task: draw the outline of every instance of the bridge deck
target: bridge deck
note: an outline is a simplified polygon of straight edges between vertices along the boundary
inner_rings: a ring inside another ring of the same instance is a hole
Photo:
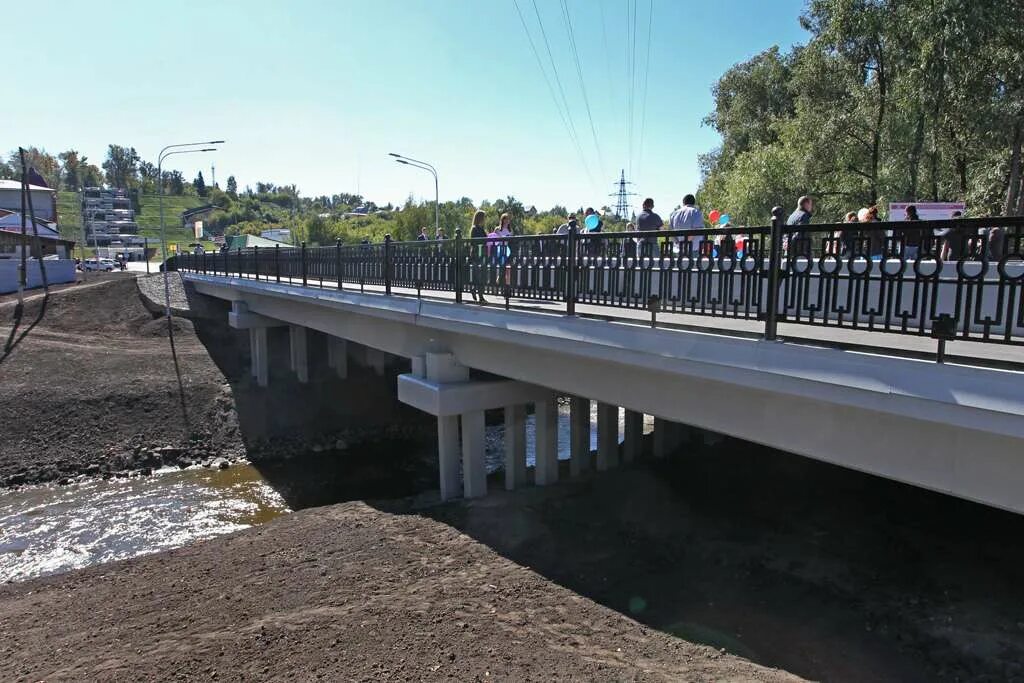
[[[835,326],[824,327],[780,322],[778,330],[783,341],[798,344],[828,347],[883,355],[932,360],[936,359],[937,341],[929,337]],[[763,321],[694,314],[659,312],[656,318],[656,327],[736,336],[742,338],[761,339],[765,330]],[[1018,346],[976,341],[948,341],[946,347],[946,363],[976,365],[1024,371],[1024,346]],[[575,314],[589,318],[650,326],[651,313],[639,309],[576,303]],[[559,314],[565,313],[565,302],[512,297],[507,302],[508,310],[531,311]],[[413,289],[392,286],[392,296],[455,303],[455,293],[442,291],[418,292]],[[344,284],[342,291],[385,296],[385,286]],[[307,288],[337,291],[337,281],[316,279],[309,281]],[[506,299],[490,296],[488,308],[506,308]],[[467,291],[463,296],[463,305],[478,307]],[[282,277],[280,283],[301,286],[301,280]]]

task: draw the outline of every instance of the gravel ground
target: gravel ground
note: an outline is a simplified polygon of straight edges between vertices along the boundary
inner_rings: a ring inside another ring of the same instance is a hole
[[[658,632],[544,579],[444,524],[420,516],[388,514],[358,502],[300,512],[246,532],[156,555],[0,588],[0,678],[7,680],[406,680],[613,681],[636,680],[798,680],[793,676]]]
[[[27,300],[22,320],[16,322],[13,302],[0,303],[0,333],[5,345],[0,351],[0,444],[0,484],[11,485],[59,480],[82,473],[99,474],[159,465],[152,451],[162,448],[165,463],[184,456],[200,458],[223,454],[234,457],[243,453],[229,385],[193,332],[191,321],[175,318],[176,349],[189,420],[183,417],[182,401],[164,320],[155,320],[143,305],[133,276],[120,274],[56,292],[47,298],[36,296]]]

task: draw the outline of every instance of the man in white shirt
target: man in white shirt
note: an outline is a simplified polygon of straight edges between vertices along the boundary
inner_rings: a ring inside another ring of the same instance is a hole
[[[687,194],[683,199],[683,206],[672,213],[670,217],[669,225],[671,230],[703,231],[705,226],[703,215],[699,208],[695,206],[695,197],[691,194]],[[702,234],[690,235],[691,254],[699,254],[701,244],[704,238]],[[685,237],[679,235],[676,239],[681,245]]]

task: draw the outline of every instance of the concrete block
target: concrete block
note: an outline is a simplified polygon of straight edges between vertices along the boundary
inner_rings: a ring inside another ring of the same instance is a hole
[[[469,368],[458,363],[452,353],[433,353],[427,352],[425,361],[427,378],[437,383],[451,383],[469,381]]]

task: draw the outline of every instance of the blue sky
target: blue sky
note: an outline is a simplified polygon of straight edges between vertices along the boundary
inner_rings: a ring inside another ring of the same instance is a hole
[[[409,194],[432,199],[433,183],[428,174],[393,163],[386,153],[393,151],[432,162],[439,169],[441,199],[515,197],[539,207],[605,204],[622,167],[635,182],[635,191],[652,197],[665,209],[698,182],[697,157],[717,145],[717,135],[700,122],[713,106],[709,89],[723,70],[775,44],[785,47],[807,39],[797,22],[804,0],[653,1],[650,42],[647,38],[651,0],[636,0],[635,81],[631,108],[627,67],[628,20],[634,4],[626,0],[566,0],[590,111],[588,116],[560,0],[536,0],[540,24],[532,0],[517,0],[553,88],[558,91],[540,28],[543,24],[581,152],[572,141],[531,49],[513,0],[338,0],[334,2],[185,2],[8,3],[4,23],[47,38],[30,54],[6,52],[6,91],[21,109],[5,108],[0,133],[0,151],[31,144],[56,153],[72,146],[99,163],[109,142],[131,145],[149,161],[165,143],[224,138],[227,142],[217,154],[172,157],[171,164],[191,178],[214,163],[220,186],[233,173],[241,186],[261,180],[296,184],[306,196],[356,190],[379,203],[400,202]],[[645,101],[643,83],[649,42],[650,58]],[[627,120],[633,111],[632,146]]]

